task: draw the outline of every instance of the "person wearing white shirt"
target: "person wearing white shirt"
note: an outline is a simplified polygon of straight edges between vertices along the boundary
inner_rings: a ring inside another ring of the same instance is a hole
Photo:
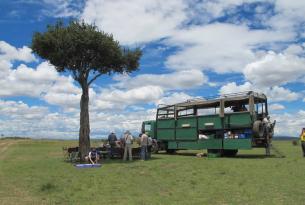
[[[130,132],[128,131],[127,130],[124,134],[125,145],[124,150],[124,155],[123,160],[126,161],[127,159],[127,153],[128,151],[129,160],[132,161],[132,142],[133,138]]]

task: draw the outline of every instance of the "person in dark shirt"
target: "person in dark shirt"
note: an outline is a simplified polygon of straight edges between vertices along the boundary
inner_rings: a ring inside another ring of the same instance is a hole
[[[88,156],[85,157],[86,161],[88,161],[92,164],[94,164],[98,163],[99,159],[100,159],[100,155],[99,151],[98,151],[94,148],[89,152]]]
[[[111,132],[108,137],[108,142],[110,146],[110,151],[109,155],[112,159],[114,153],[114,149],[116,145],[117,138],[115,134],[115,132]]]

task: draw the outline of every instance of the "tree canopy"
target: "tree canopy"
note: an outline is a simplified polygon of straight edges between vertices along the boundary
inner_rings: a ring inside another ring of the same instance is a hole
[[[58,21],[55,25],[48,25],[45,33],[36,32],[33,37],[32,46],[33,51],[38,54],[41,58],[49,60],[50,63],[54,65],[59,72],[67,71],[71,71],[75,80],[79,82],[89,77],[90,73],[92,78],[87,80],[89,85],[98,77],[103,74],[110,74],[115,72],[120,73],[124,72],[129,73],[137,69],[139,65],[139,60],[141,56],[141,49],[136,49],[132,51],[127,48],[120,46],[119,42],[114,40],[112,35],[99,30],[95,25],[87,24],[85,22],[71,21],[69,25],[66,27],[62,21]]]

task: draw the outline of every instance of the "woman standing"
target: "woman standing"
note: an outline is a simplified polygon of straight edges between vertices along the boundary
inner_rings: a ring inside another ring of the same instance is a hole
[[[305,127],[304,129],[303,127],[302,132],[300,136],[301,140],[301,144],[303,153],[303,157],[305,157]]]

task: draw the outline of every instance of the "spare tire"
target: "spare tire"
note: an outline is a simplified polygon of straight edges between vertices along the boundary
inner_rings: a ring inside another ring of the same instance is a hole
[[[151,148],[151,153],[156,154],[157,154],[159,150],[159,146],[157,142],[155,141],[153,141]]]
[[[264,135],[264,129],[265,131],[264,127],[264,123],[263,125],[262,121],[258,120],[254,122],[253,125],[253,131],[254,137],[263,137]]]

